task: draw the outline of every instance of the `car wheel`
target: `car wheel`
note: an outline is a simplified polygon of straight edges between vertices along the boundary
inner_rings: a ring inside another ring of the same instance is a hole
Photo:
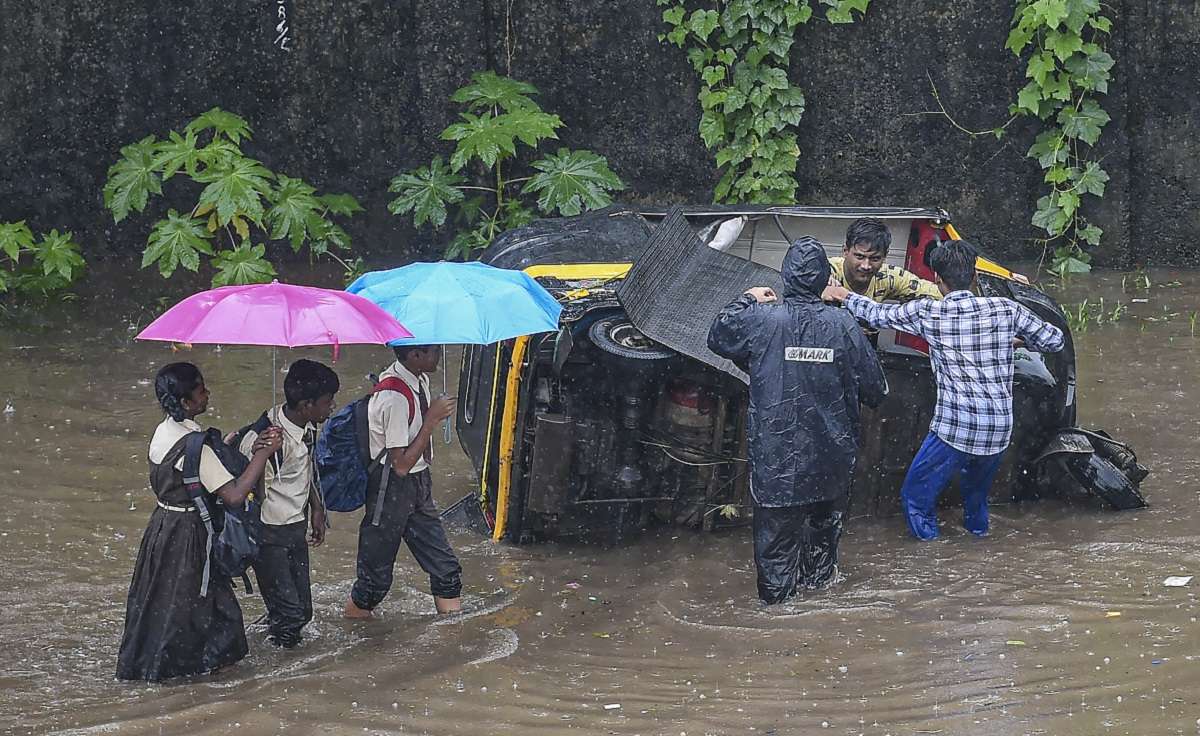
[[[605,352],[617,356],[637,360],[664,360],[677,356],[674,351],[648,338],[625,317],[611,317],[598,320],[591,326],[588,332],[589,338],[596,347]]]

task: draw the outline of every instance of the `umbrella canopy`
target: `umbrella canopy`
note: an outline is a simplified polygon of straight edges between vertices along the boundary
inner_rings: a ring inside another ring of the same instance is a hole
[[[557,330],[561,307],[554,297],[529,276],[521,271],[496,268],[482,263],[439,262],[435,263],[416,263],[395,269],[367,273],[354,281],[346,290],[371,300],[410,327],[415,335],[409,342],[425,344],[487,344],[519,336]],[[391,344],[407,342],[402,339]]]
[[[233,344],[290,347],[321,345],[365,344],[382,344],[412,336],[408,329],[385,311],[366,299],[346,292],[272,282],[268,284],[223,287],[195,294],[176,304],[137,335],[137,339],[207,344]]]

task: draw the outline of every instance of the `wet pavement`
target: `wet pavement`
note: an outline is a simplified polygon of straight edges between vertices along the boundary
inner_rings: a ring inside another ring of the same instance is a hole
[[[313,554],[315,618],[300,649],[285,652],[270,648],[260,627],[251,627],[251,656],[221,674],[170,685],[122,684],[113,677],[129,577],[153,499],[145,483],[147,437],[160,418],[150,379],[160,365],[179,358],[197,362],[214,394],[204,424],[230,429],[252,421],[271,400],[271,358],[268,349],[201,347],[177,354],[165,345],[136,343],[131,337],[161,306],[90,298],[56,308],[30,328],[0,327],[0,575],[0,643],[0,733],[303,733],[510,734],[571,732],[633,734],[1196,734],[1200,725],[1200,469],[1195,440],[1200,424],[1200,329],[1191,313],[1200,307],[1200,274],[1150,271],[1147,290],[1131,275],[1108,273],[1081,278],[1056,296],[1066,304],[1105,299],[1106,318],[1119,301],[1129,308],[1115,321],[1078,330],[1080,423],[1104,428],[1134,445],[1152,474],[1142,487],[1152,507],[1129,514],[1055,500],[993,508],[993,535],[980,541],[962,532],[948,508],[943,539],[927,545],[910,540],[899,516],[854,520],[842,544],[843,580],[831,591],[767,610],[756,604],[748,528],[711,535],[667,529],[614,549],[567,545],[499,546],[463,530],[450,534],[464,564],[468,614],[436,619],[422,574],[405,550],[399,557],[396,586],[376,621],[351,625],[339,616],[353,577],[357,514],[335,514],[328,544]],[[457,446],[442,446],[439,434],[434,493],[444,506],[472,488],[472,472]],[[389,360],[382,348],[345,348],[338,363],[344,403],[365,391],[365,375]],[[329,350],[279,351],[280,367],[300,356],[329,361]],[[247,623],[262,615],[261,598],[241,597]],[[1163,587],[1166,576],[1196,574],[1190,587]]]

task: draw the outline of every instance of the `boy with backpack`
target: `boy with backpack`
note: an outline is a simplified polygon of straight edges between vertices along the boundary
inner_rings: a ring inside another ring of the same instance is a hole
[[[382,375],[366,405],[366,426],[370,461],[365,498],[365,515],[360,527],[356,580],[345,608],[345,617],[354,619],[369,618],[391,588],[395,560],[401,540],[405,541],[417,562],[430,577],[431,590],[438,613],[461,611],[461,567],[448,541],[432,496],[429,464],[432,458],[432,436],[437,424],[454,414],[456,400],[443,396],[431,401],[427,375],[438,367],[440,348],[432,345],[407,345],[394,348],[396,360]]]
[[[240,442],[241,451],[248,455],[260,432],[270,425],[282,429],[282,447],[271,458],[264,473],[264,488],[261,497],[261,527],[258,556],[252,565],[267,609],[269,641],[286,649],[294,647],[302,640],[301,630],[313,617],[308,545],[316,547],[323,543],[327,524],[326,513],[315,471],[314,452],[318,426],[328,418],[334,406],[334,397],[340,386],[335,371],[318,362],[302,359],[291,364],[284,381],[285,403],[269,409],[246,430]]]

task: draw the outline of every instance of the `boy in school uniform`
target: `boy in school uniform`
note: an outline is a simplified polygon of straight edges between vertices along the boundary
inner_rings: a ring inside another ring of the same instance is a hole
[[[301,358],[292,364],[284,381],[285,403],[271,408],[264,414],[270,424],[282,430],[282,447],[272,458],[264,471],[264,489],[261,500],[262,529],[259,555],[253,565],[260,590],[267,608],[269,641],[285,648],[295,647],[302,639],[301,629],[313,618],[308,545],[317,547],[324,542],[327,520],[315,472],[314,449],[319,425],[327,419],[332,411],[339,381],[335,372],[321,363]],[[258,434],[251,428],[242,439],[240,449],[245,455],[253,446]]]
[[[449,543],[432,497],[429,465],[432,458],[432,436],[437,424],[454,414],[456,399],[442,396],[431,401],[427,374],[437,369],[441,351],[435,345],[407,345],[394,348],[396,361],[380,375],[380,386],[401,381],[400,390],[377,390],[369,400],[367,412],[371,463],[364,518],[360,526],[356,580],[345,608],[346,618],[371,618],[373,609],[382,601],[392,586],[394,565],[401,541],[405,541],[417,562],[430,577],[430,588],[438,613],[451,613],[461,610],[461,566]]]

